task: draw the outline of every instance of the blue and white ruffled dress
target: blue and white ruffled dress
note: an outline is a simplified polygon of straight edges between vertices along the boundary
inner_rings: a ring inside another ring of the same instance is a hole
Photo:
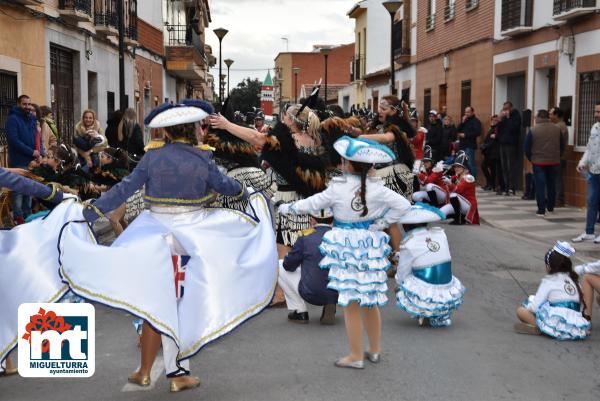
[[[329,282],[327,287],[339,292],[338,305],[345,307],[355,300],[362,307],[382,306],[388,303],[387,290],[388,292],[386,272],[391,265],[388,258],[391,252],[388,235],[381,231],[371,231],[367,228],[374,222],[370,221],[351,223],[335,221],[333,228],[324,235],[320,249],[324,256],[320,263],[321,269],[329,269]]]
[[[398,307],[408,313],[415,318],[428,318],[431,326],[449,326],[451,323],[450,316],[463,303],[465,288],[459,280],[452,275],[451,262],[447,261],[427,268],[413,269],[400,284],[396,295]]]
[[[587,338],[587,332],[590,327],[590,322],[584,318],[581,312],[581,306],[579,302],[568,301],[552,302],[546,300],[538,309],[535,313],[536,317],[536,323],[541,332],[558,340],[581,340]],[[525,308],[530,309],[530,299],[523,304]]]

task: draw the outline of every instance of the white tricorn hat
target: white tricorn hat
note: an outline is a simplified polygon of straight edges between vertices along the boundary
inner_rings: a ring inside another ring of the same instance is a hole
[[[403,224],[421,224],[434,222],[446,219],[445,214],[439,209],[429,205],[422,203],[417,202],[413,205],[410,208],[404,215],[402,215],[398,221],[398,223]]]
[[[176,125],[201,121],[215,111],[210,103],[200,100],[191,100],[187,99],[177,104],[170,104],[166,103],[152,110],[143,122],[150,128],[162,128]]]
[[[334,143],[335,150],[344,158],[351,161],[373,164],[385,163],[389,163],[395,160],[395,155],[388,147],[371,140],[360,138],[352,138],[348,136],[343,136]]]

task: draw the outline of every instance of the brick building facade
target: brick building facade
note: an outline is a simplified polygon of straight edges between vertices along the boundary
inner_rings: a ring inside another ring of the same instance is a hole
[[[301,97],[301,90],[304,85],[311,85],[320,80],[325,80],[325,57],[319,50],[324,46],[316,46],[312,52],[289,52],[279,53],[275,59],[276,78],[274,83],[275,87],[274,113],[278,114],[280,103],[293,102]],[[331,47],[328,57],[328,85],[335,87],[346,85],[350,82],[350,67],[354,52],[354,43]],[[329,100],[337,100],[337,95],[330,93]],[[295,68],[298,68],[296,81]]]

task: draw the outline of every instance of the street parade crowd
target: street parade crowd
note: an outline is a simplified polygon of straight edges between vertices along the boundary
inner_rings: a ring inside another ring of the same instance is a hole
[[[247,122],[225,102],[217,113],[207,101],[191,100],[159,106],[144,119],[145,125],[164,134],[162,140],[153,139],[145,148],[133,109],[112,117],[104,134],[91,109],[84,112],[71,147],[61,140],[44,114],[31,118],[29,97],[21,97],[11,116],[14,130],[8,130],[14,168],[0,169],[0,186],[12,190],[14,219],[20,225],[0,233],[0,357],[4,374],[17,373],[9,354],[17,346],[17,307],[24,302],[76,302],[82,299],[127,311],[136,317],[141,347],[140,367],[128,379],[141,387],[150,385],[150,371],[161,344],[171,392],[197,387],[201,381],[190,374],[189,360],[206,344],[228,333],[267,307],[287,306],[291,323],[309,323],[307,304],[322,306],[320,324],[334,324],[337,309],[343,309],[349,352],[334,362],[340,368],[365,369],[365,361],[375,364],[382,359],[380,309],[388,303],[388,278],[396,281],[395,305],[422,325],[437,327],[452,325],[452,315],[463,302],[466,289],[453,273],[450,246],[443,228],[429,224],[442,222],[465,227],[479,224],[476,190],[475,144],[482,127],[469,106],[461,124],[455,128],[446,112],[431,111],[429,129],[423,128],[416,112],[394,95],[381,98],[377,116],[362,109],[347,117],[337,107],[319,107],[317,85],[311,95],[298,104],[286,105],[274,126],[268,126],[260,110]],[[589,334],[594,291],[600,291],[600,262],[574,267],[571,259],[575,251],[568,242],[557,242],[543,257],[547,274],[535,294],[517,309],[517,332],[545,335],[562,340],[585,339]],[[99,245],[93,231],[93,222],[107,218],[118,238],[109,246]],[[19,130],[29,123],[40,127],[40,134],[28,142],[19,137]],[[489,187],[497,188],[495,165],[487,169]],[[509,171],[500,191],[515,193]],[[30,197],[36,198],[36,214],[32,213]],[[364,349],[363,330],[368,334],[368,348]],[[41,135],[46,124],[53,135]]]

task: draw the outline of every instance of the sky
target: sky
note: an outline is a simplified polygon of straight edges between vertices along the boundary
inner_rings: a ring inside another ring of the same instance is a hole
[[[213,53],[217,58],[217,64],[211,72],[218,81],[218,40],[212,30],[221,27],[229,30],[222,43],[223,59],[235,60],[230,69],[230,90],[246,77],[264,79],[268,68],[274,68],[274,60],[278,53],[287,51],[286,44],[282,37],[288,38],[289,51],[310,51],[313,44],[345,44],[354,42],[354,20],[350,19],[346,14],[358,0],[213,0],[209,2],[212,21],[206,34],[206,43],[212,46]],[[227,68],[223,62],[223,73],[226,74]]]

